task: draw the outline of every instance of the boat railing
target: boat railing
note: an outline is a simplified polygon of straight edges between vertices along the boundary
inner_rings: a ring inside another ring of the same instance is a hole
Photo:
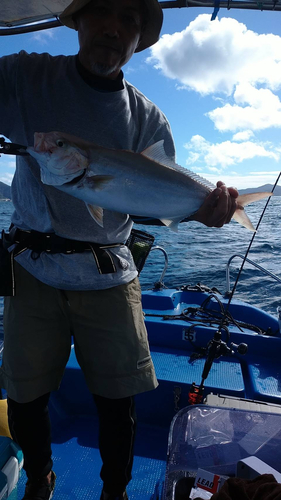
[[[168,255],[165,249],[160,246],[156,245],[151,247],[150,252],[157,250],[161,251],[164,255],[164,267],[160,277],[159,281],[158,281],[154,283],[154,288],[159,289],[165,288],[164,287],[164,277],[166,273],[168,266]]]
[[[274,274],[264,268],[255,262],[248,258],[247,258],[242,254],[233,254],[235,255],[231,256],[227,263],[226,268],[226,294],[230,294],[231,293],[230,282],[230,272],[229,268],[231,263],[234,258],[238,257],[247,262],[258,269],[264,274],[271,277],[272,278],[276,281],[280,283],[281,283],[281,278],[280,278]]]

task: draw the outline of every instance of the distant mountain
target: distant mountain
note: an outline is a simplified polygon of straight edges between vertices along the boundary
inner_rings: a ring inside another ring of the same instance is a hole
[[[255,188],[239,189],[239,194],[246,194],[256,192],[271,192],[273,187],[273,185],[269,184],[265,184],[265,185]],[[279,186],[277,185],[274,191],[274,196],[281,196],[281,186]]]
[[[0,200],[7,199],[11,200],[11,186],[8,185],[0,181]]]

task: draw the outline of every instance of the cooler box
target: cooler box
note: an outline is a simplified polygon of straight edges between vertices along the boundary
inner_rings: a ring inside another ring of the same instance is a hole
[[[183,409],[177,413],[172,422],[169,434],[166,472],[163,484],[158,487],[158,498],[162,500],[179,500],[183,498],[187,498],[199,468],[221,476],[236,476],[237,461],[254,455],[281,473],[281,414],[264,411],[245,410],[233,408],[221,408],[202,405],[195,405]]]
[[[18,482],[19,474],[23,464],[23,455],[21,449],[8,437],[0,437],[0,500],[10,498],[8,499],[12,500],[14,495],[13,492]]]

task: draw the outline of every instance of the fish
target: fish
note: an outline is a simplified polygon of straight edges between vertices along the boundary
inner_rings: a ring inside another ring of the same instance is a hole
[[[177,231],[180,222],[196,213],[208,195],[216,186],[197,174],[175,163],[165,152],[163,140],[156,142],[140,153],[127,150],[114,149],[106,148],[65,133],[55,131],[46,133],[38,132],[34,133],[34,146],[27,147],[27,152],[39,163],[42,182],[52,186],[85,202],[91,216],[99,226],[103,227],[103,214],[104,210],[157,219],[172,230]],[[233,216],[234,219],[248,229],[256,231],[243,208],[250,203],[272,195],[268,192],[256,193],[238,195],[237,208]]]

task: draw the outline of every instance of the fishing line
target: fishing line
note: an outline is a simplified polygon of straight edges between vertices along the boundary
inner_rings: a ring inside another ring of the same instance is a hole
[[[234,294],[236,290],[243,268],[251,248],[256,235],[263,218],[266,211],[271,198],[271,196],[269,196],[263,210],[252,237],[249,244],[243,260],[237,276],[226,307],[225,311],[225,315],[222,320],[219,329],[221,329],[227,313]],[[271,193],[273,194],[274,191],[278,183],[281,176],[281,172],[280,172],[272,189]]]
[[[215,359],[216,359],[223,355],[227,355],[231,353],[234,346],[240,354],[246,354],[248,348],[247,344],[243,343],[239,345],[232,344],[229,347],[226,342],[223,342],[221,338],[223,329],[225,329],[224,324],[227,317],[229,308],[234,294],[248,255],[252,246],[254,239],[261,223],[270,200],[271,196],[269,196],[260,217],[253,235],[251,239],[244,257],[231,293],[222,318],[213,338],[207,345],[207,357],[203,368],[201,384],[198,387],[194,382],[192,385],[189,392],[189,404],[193,405],[201,403],[203,399],[204,383],[209,373]],[[278,183],[281,176],[281,172],[280,172],[270,194],[272,195]]]

